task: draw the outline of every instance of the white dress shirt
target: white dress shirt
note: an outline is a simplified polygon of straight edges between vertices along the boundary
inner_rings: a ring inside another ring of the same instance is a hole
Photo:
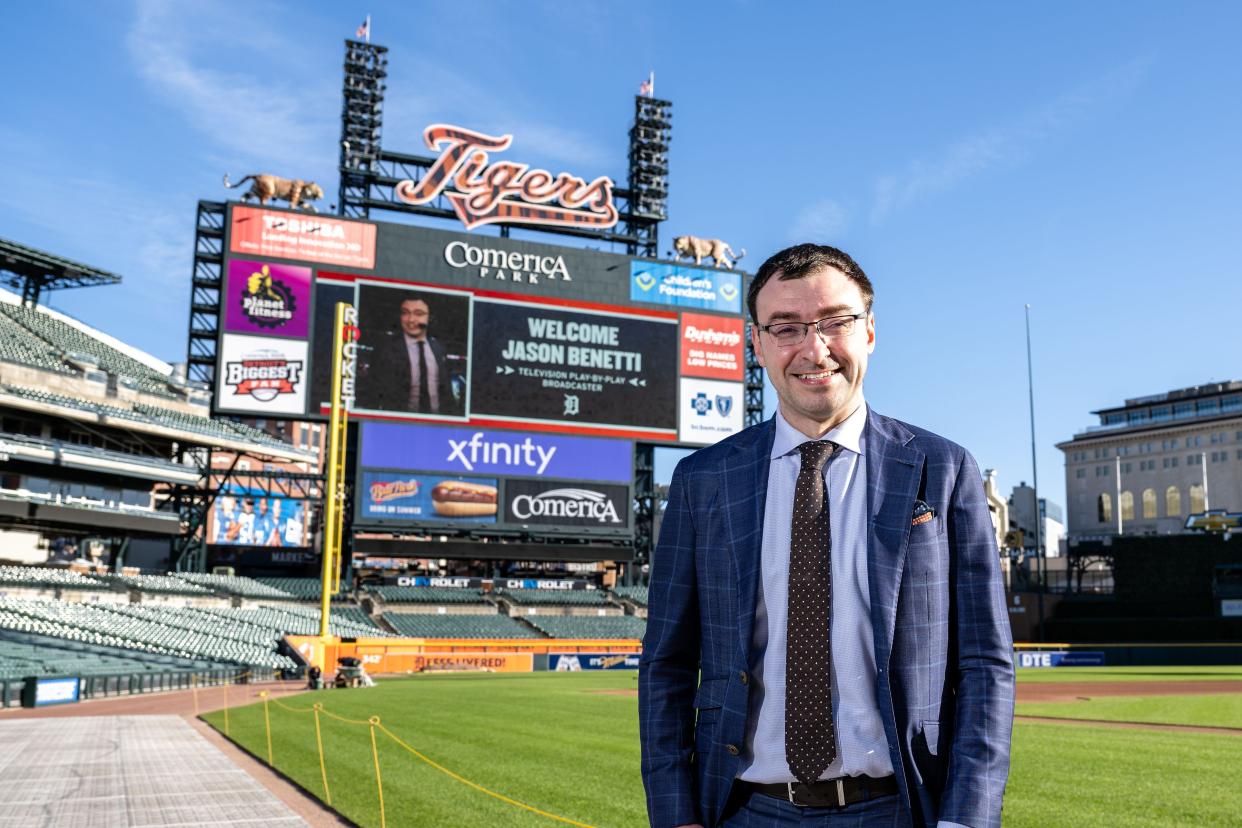
[[[833,714],[838,754],[821,778],[864,775],[881,778],[894,773],[876,697],[876,672],[867,563],[867,477],[864,429],[868,413],[861,400],[854,413],[822,437],[840,446],[823,469],[830,512],[832,593],[831,625]],[[777,411],[762,535],[761,570],[753,631],[750,668],[752,680],[746,749],[737,777],[754,783],[783,783],[796,781],[787,763],[785,749],[786,639],[789,559],[794,492],[801,461],[798,446],[810,439],[791,426]]]

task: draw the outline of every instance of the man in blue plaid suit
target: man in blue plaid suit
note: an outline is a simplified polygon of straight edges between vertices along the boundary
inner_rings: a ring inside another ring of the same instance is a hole
[[[872,285],[854,260],[835,248],[806,244],[777,253],[759,269],[748,292],[752,345],[780,399],[776,417],[681,460],[674,474],[654,560],[639,683],[642,770],[652,828],[736,826],[998,826],[1008,770],[1014,695],[1012,649],[996,543],[978,469],[970,453],[942,437],[870,411],[862,397],[862,382],[875,341]],[[831,441],[823,471],[821,520],[832,527],[820,559],[830,577],[823,595],[830,630],[805,622],[807,599],[789,600],[790,522],[798,473],[806,442]],[[831,696],[831,714],[808,712],[806,702],[784,703],[808,674],[792,672],[791,640],[804,652],[809,641],[829,654],[816,698]],[[828,767],[809,773],[792,759],[805,753],[809,719],[830,735],[810,747]]]

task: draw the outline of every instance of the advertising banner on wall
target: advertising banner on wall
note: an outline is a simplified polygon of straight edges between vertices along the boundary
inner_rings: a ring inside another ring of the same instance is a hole
[[[680,440],[685,443],[704,445],[712,444],[742,430],[744,419],[744,384],[694,379],[682,379],[680,387]]]
[[[684,308],[696,308],[734,314],[741,313],[741,276],[738,272],[699,268],[677,264],[635,260],[630,263],[630,300],[635,301],[672,305]]]
[[[745,326],[742,319],[701,314],[687,313],[681,315],[681,371],[683,375],[725,380],[741,381],[744,377],[744,346]]]
[[[308,334],[311,309],[311,291],[312,273],[310,268],[242,259],[233,259],[228,264],[225,289],[223,322],[225,332],[305,338]]]
[[[549,653],[548,670],[561,672],[586,670],[625,669],[638,669],[640,657],[638,654],[608,653]]]
[[[216,410],[262,416],[277,414],[301,414],[305,411],[307,394],[307,361],[308,347],[307,342],[224,333],[220,340],[216,382]]]
[[[436,474],[432,475],[368,470],[360,474],[356,494],[359,518],[371,521],[441,521],[453,523],[496,523],[498,510],[498,480],[494,478],[479,478]]]
[[[561,308],[539,304],[475,298],[470,414],[519,420],[676,430],[674,403],[677,366],[668,356],[675,352],[678,329],[675,319]]]
[[[514,479],[506,481],[504,493],[504,519],[506,523],[527,526],[575,526],[599,528],[624,528],[629,526],[630,518],[631,492],[628,486]]]
[[[230,250],[236,254],[277,258],[360,269],[374,268],[376,245],[376,227],[373,223],[326,218],[314,215],[241,206],[234,206],[231,213]]]
[[[365,422],[361,424],[361,446],[359,452],[359,467],[399,469],[456,474],[473,474],[630,483],[633,477],[633,444],[627,441],[540,433],[399,423]]]

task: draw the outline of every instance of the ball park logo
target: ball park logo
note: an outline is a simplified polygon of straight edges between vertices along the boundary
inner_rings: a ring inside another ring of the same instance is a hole
[[[246,318],[256,325],[267,328],[276,328],[284,325],[293,317],[296,310],[296,300],[291,289],[283,282],[273,278],[268,265],[264,264],[258,271],[253,272],[247,277],[241,298],[241,305]]]
[[[238,396],[249,395],[261,402],[270,402],[282,394],[293,394],[303,375],[303,362],[299,360],[290,360],[276,350],[262,350],[245,355],[240,360],[225,362],[225,384],[232,387],[233,393]]]
[[[618,213],[613,200],[613,182],[606,175],[589,182],[565,172],[555,175],[544,169],[533,169],[527,164],[504,161],[489,163],[489,152],[509,149],[513,135],[492,136],[457,126],[434,124],[424,130],[426,146],[441,153],[419,181],[403,180],[395,186],[397,200],[410,205],[427,204],[444,194],[467,229],[491,223],[600,228],[614,227],[618,221]]]

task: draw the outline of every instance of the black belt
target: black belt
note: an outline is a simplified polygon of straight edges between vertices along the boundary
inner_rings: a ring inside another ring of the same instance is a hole
[[[809,785],[800,782],[788,783],[759,784],[739,780],[749,790],[786,801],[801,807],[840,807],[898,793],[898,786],[894,775],[881,778],[865,776],[848,777],[819,781]]]

